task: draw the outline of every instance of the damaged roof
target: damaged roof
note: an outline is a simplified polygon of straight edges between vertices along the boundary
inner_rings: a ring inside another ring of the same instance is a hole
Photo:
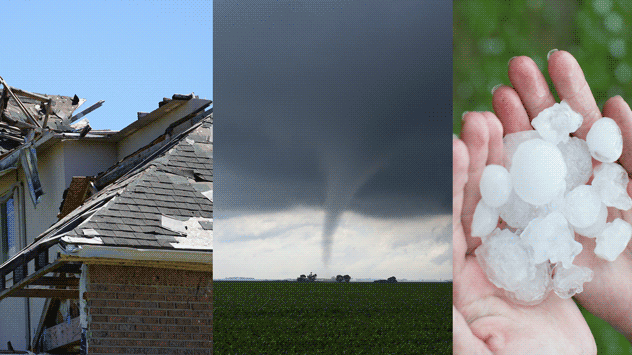
[[[89,217],[72,229],[62,234],[61,243],[72,244],[86,244],[125,247],[186,249],[205,249],[212,250],[212,217],[212,140],[210,127],[212,114],[209,115],[175,140],[175,145],[147,163],[138,170],[120,178],[87,201],[70,215],[77,215],[89,210],[93,201],[99,201],[100,197],[114,194],[106,204],[91,212]],[[195,241],[186,240],[190,230]],[[192,224],[185,229],[180,230],[179,225]]]

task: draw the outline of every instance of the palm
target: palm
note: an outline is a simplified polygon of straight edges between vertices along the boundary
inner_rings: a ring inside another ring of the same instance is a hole
[[[502,163],[502,135],[532,129],[530,122],[542,110],[553,105],[555,101],[544,78],[533,61],[525,57],[518,57],[510,62],[509,76],[514,88],[502,87],[494,91],[493,106],[498,118],[492,112],[466,114],[462,135],[463,141],[454,140],[454,215],[462,218],[454,218],[454,300],[457,316],[462,315],[471,330],[471,335],[487,341],[483,346],[493,347],[494,334],[505,334],[505,344],[508,337],[518,343],[524,338],[541,341],[547,345],[546,337],[555,334],[558,338],[554,344],[565,342],[562,353],[594,353],[594,342],[586,323],[572,300],[562,300],[553,294],[538,306],[530,307],[517,306],[505,299],[503,293],[489,282],[478,265],[472,252],[480,243],[480,239],[469,237],[469,230],[474,209],[480,197],[478,183],[485,165]],[[575,264],[590,267],[594,273],[593,281],[584,285],[584,291],[575,299],[592,313],[606,320],[632,341],[632,281],[629,275],[632,270],[632,254],[626,251],[614,262],[610,263],[596,257],[594,253],[595,240],[577,235],[576,239],[583,244],[583,252],[575,258]],[[568,52],[556,52],[549,58],[549,72],[560,98],[566,100],[572,108],[584,116],[584,125],[574,134],[583,139],[594,122],[602,117],[581,69],[573,57]],[[620,97],[614,97],[604,104],[604,116],[613,118],[622,130],[624,141],[624,151],[619,162],[628,172],[632,171],[632,111]],[[632,223],[632,211],[620,211],[609,209],[609,221],[619,217]],[[525,324],[521,319],[530,319]],[[632,190],[630,183],[628,193]]]
[[[499,354],[550,354],[595,354],[595,344],[590,331],[573,300],[563,300],[557,297],[550,297],[537,306],[530,307],[517,305],[507,299],[502,291],[490,283],[473,255],[465,255],[466,239],[462,226],[456,217],[453,228],[454,262],[454,287],[453,291],[454,305],[471,330],[471,336],[462,343],[463,349],[456,346],[455,353],[467,351],[478,354],[490,353]],[[467,158],[463,155],[464,146],[455,145],[454,150],[454,216],[460,216],[464,193],[464,183],[459,187],[459,182],[464,180],[464,176],[470,179],[467,173]]]

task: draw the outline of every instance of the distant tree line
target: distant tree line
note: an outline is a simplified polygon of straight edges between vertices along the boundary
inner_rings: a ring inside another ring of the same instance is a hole
[[[303,274],[298,278],[297,279],[298,282],[312,282],[316,280],[317,274],[312,274],[310,271],[310,274],[306,276],[306,275]]]
[[[391,277],[390,277],[386,280],[380,279],[382,280],[376,280],[373,282],[382,283],[396,283],[397,281],[395,277],[393,276]]]
[[[339,275],[336,276],[336,281],[339,282],[350,282],[351,277],[348,275],[343,275],[345,276]]]

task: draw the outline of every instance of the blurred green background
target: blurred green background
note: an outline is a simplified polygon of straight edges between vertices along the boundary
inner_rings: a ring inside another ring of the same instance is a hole
[[[532,58],[544,74],[555,97],[559,101],[547,71],[547,53],[554,48],[567,51],[573,54],[583,69],[588,83],[600,108],[608,98],[619,94],[630,104],[632,95],[632,0],[590,0],[586,1],[566,0],[549,1],[537,0],[486,1],[482,0],[454,0],[453,8],[453,133],[460,134],[463,111],[493,111],[491,89],[498,84],[510,85],[507,73],[509,59],[514,56],[525,55]],[[632,347],[626,339],[607,324],[580,307],[595,337],[600,355],[617,354],[632,354]]]

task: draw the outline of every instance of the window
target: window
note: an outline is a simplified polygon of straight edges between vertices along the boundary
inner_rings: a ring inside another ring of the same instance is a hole
[[[16,205],[13,190],[0,199],[0,244],[1,258],[0,262],[4,262],[17,253],[19,249],[19,245],[18,232],[16,222]]]

